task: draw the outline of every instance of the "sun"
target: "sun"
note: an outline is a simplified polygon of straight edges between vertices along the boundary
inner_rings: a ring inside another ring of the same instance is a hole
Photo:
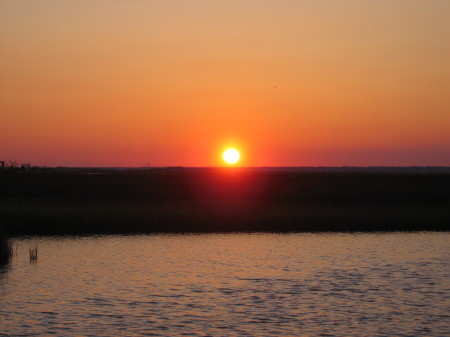
[[[225,150],[223,154],[223,158],[226,163],[230,164],[234,164],[238,162],[240,158],[240,154],[239,151],[233,148],[228,148],[230,149]]]

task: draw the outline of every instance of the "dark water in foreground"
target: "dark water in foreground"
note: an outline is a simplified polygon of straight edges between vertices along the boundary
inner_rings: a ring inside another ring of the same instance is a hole
[[[19,239],[18,255],[8,267],[0,269],[0,336],[45,336],[53,334],[60,336],[450,336],[450,233],[393,233],[389,234],[249,234],[173,235]],[[28,248],[37,242],[39,246],[39,259],[35,264],[28,261]]]

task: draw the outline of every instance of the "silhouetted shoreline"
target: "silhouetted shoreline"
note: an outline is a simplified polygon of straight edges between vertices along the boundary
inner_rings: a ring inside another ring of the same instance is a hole
[[[148,233],[223,232],[263,231],[268,232],[308,232],[427,231],[448,231],[450,227],[450,168],[441,167],[381,168],[176,168],[55,168],[33,171],[0,172],[0,224],[9,235],[68,235]]]

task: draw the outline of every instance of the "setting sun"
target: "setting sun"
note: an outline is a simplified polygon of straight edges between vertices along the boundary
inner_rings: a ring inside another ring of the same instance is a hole
[[[224,161],[229,164],[234,164],[238,162],[240,158],[240,152],[235,149],[231,148],[224,151],[223,156]]]

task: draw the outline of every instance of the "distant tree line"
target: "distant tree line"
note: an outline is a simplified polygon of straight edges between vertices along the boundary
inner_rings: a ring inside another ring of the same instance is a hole
[[[9,172],[9,173],[13,172],[17,173],[30,172],[40,172],[48,169],[47,168],[47,167],[36,166],[32,166],[31,163],[20,163],[20,165],[17,161],[13,160],[8,160],[6,161],[0,161],[0,172]]]

